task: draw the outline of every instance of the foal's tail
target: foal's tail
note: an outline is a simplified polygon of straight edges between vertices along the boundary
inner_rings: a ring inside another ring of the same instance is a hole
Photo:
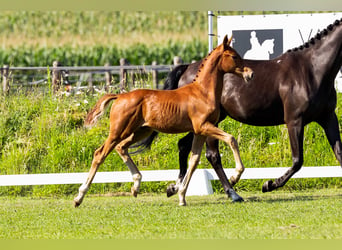
[[[92,110],[88,113],[84,123],[84,126],[89,128],[95,125],[98,120],[103,114],[105,110],[105,109],[109,104],[111,101],[117,99],[118,95],[116,94],[106,94],[98,100],[98,101]]]

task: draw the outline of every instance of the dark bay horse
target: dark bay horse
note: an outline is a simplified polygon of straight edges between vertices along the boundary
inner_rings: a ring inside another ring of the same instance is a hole
[[[94,177],[99,166],[114,148],[131,171],[134,183],[131,192],[135,197],[138,193],[142,176],[137,167],[132,160],[128,152],[129,146],[138,141],[148,136],[155,130],[166,133],[174,133],[193,132],[194,136],[191,151],[189,169],[179,188],[179,205],[185,205],[185,195],[190,179],[198,164],[203,145],[208,136],[224,141],[230,146],[233,152],[235,161],[239,168],[243,168],[237,143],[234,137],[215,127],[220,115],[220,97],[222,93],[224,74],[230,72],[248,81],[253,75],[252,69],[244,67],[242,58],[229,46],[231,41],[226,35],[223,42],[207,56],[199,68],[196,77],[192,83],[177,89],[167,91],[142,89],[120,94],[107,94],[100,98],[93,109],[89,112],[85,121],[86,126],[92,126],[102,114],[112,100],[116,100],[112,105],[110,113],[110,124],[109,135],[103,145],[95,151],[94,156],[87,180],[79,189],[79,195],[73,199],[76,207],[80,205]],[[233,199],[239,201],[243,199],[231,187],[230,194]]]
[[[262,187],[262,192],[268,192],[283,186],[303,165],[303,146],[304,126],[312,122],[316,122],[323,128],[334,153],[339,163],[342,164],[342,148],[337,117],[335,113],[336,103],[336,92],[334,86],[334,80],[341,66],[342,60],[342,19],[336,21],[320,32],[308,42],[297,48],[292,49],[272,60],[244,60],[245,65],[253,69],[255,75],[250,84],[242,84],[242,80],[231,74],[225,74],[224,83],[221,99],[221,111],[220,122],[227,116],[246,124],[257,126],[271,126],[283,124],[287,125],[292,154],[293,165],[285,174],[274,181],[270,180],[265,182]],[[189,65],[181,65],[175,68],[168,76],[164,89],[175,89],[188,83],[192,80],[201,62],[197,62]],[[218,147],[218,141],[213,138],[208,138],[206,156],[218,175],[226,193],[230,186],[229,182],[223,170]],[[187,166],[187,159],[190,149],[193,135],[189,134],[179,141],[179,157],[180,169],[179,180],[183,179]],[[150,137],[137,144],[145,147],[149,147],[157,133],[153,133]],[[168,196],[175,194],[178,186],[170,185],[167,191]],[[230,178],[231,184],[235,184],[242,173],[238,172],[242,169],[237,169],[238,174]]]

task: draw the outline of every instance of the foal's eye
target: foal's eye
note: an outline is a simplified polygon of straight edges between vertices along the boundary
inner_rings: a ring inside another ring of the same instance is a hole
[[[233,55],[232,57],[235,61],[238,57],[236,55]]]

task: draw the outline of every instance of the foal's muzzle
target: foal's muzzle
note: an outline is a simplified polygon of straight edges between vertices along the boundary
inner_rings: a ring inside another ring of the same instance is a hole
[[[243,73],[242,74],[244,79],[246,83],[252,79],[254,75],[254,74],[252,69],[248,67],[244,67]]]

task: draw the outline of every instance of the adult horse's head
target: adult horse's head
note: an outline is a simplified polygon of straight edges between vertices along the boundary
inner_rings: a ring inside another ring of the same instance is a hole
[[[251,79],[253,78],[253,71],[251,68],[247,67],[244,66],[244,62],[242,58],[240,56],[230,45],[232,38],[228,39],[227,34],[224,38],[222,45],[222,49],[223,51],[221,59],[219,65],[222,71],[226,73],[233,73],[239,76],[243,77],[243,79],[247,82]]]

